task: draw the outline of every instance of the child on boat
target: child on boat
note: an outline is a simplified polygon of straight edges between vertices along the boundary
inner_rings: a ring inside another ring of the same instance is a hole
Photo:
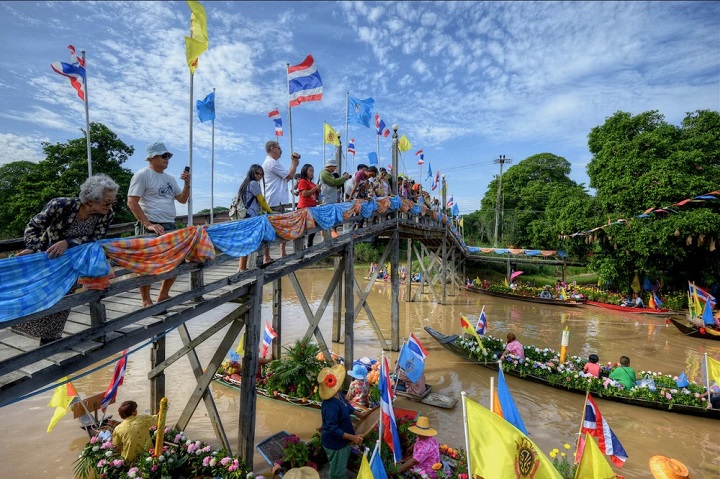
[[[585,364],[583,368],[583,372],[591,374],[599,379],[600,375],[601,368],[599,364],[598,365],[599,357],[595,353],[589,355],[589,362]]]
[[[118,409],[118,413],[123,420],[112,432],[112,443],[118,450],[127,463],[132,463],[138,455],[147,450],[151,443],[150,428],[157,425],[158,415],[151,416],[146,414],[137,415],[137,403],[134,401],[124,401]]]
[[[630,359],[626,356],[620,356],[620,366],[617,367],[611,372],[609,377],[614,380],[623,385],[625,390],[630,390],[636,386],[636,373],[630,366]]]
[[[354,364],[353,368],[346,373],[354,379],[350,384],[345,398],[355,407],[368,408],[369,406],[369,387],[366,379],[368,372],[365,366],[361,364]]]

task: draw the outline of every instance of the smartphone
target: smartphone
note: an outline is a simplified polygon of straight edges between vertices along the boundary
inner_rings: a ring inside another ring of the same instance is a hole
[[[184,169],[185,172],[190,172],[190,167],[188,166],[187,165]]]

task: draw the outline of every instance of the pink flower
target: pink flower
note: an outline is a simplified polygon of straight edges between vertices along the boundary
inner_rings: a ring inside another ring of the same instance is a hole
[[[93,436],[90,440],[90,444],[94,444],[99,441],[100,441],[100,438],[96,437],[98,436]]]
[[[115,460],[112,462],[112,466],[117,468],[122,466],[124,465],[124,461],[122,460]]]
[[[233,460],[229,457],[225,457],[220,461],[223,466],[224,466],[231,462]]]
[[[188,446],[188,453],[192,454],[193,453],[197,450],[199,446],[195,443],[193,443]]]
[[[672,399],[672,395],[670,393],[666,393],[665,396],[668,400],[671,399]]]
[[[206,467],[209,466],[211,458],[210,456],[207,456],[203,459],[202,464],[202,465]]]
[[[572,381],[571,380],[571,378],[570,377],[566,377],[566,382]]]
[[[107,464],[107,461],[105,459],[101,459],[97,464],[97,467],[100,468],[101,468]]]

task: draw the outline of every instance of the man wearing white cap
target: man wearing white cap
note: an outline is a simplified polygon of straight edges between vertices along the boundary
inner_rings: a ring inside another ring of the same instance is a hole
[[[146,159],[149,163],[147,167],[134,174],[130,183],[127,203],[129,208],[136,218],[136,235],[152,232],[159,236],[176,229],[175,222],[176,211],[175,206],[175,199],[182,204],[187,203],[190,193],[190,173],[186,170],[179,176],[184,182],[182,189],[174,177],[165,173],[169,163],[169,159],[173,156],[161,141],[146,146]],[[163,281],[156,301],[160,302],[169,298],[169,291],[176,278],[170,278]],[[150,296],[150,284],[140,288],[144,308],[153,304]]]
[[[338,191],[350,177],[349,173],[345,173],[341,176],[335,178],[334,174],[337,169],[337,161],[331,158],[326,161],[324,167],[319,176],[319,183],[321,187],[320,193],[321,195],[321,199],[320,203],[323,205],[330,204],[338,203]],[[337,233],[333,227],[330,231],[333,237],[337,237]],[[327,231],[323,233],[325,239],[329,239]]]

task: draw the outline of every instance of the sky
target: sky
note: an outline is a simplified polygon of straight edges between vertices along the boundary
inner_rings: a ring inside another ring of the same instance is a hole
[[[494,161],[502,154],[513,161],[505,169],[535,154],[549,152],[569,160],[572,180],[589,185],[586,166],[592,157],[586,144],[589,132],[618,110],[636,114],[657,109],[669,123],[679,125],[687,112],[703,109],[720,110],[720,2],[206,2],[209,48],[201,57],[194,78],[194,101],[216,89],[214,176],[211,167],[212,123],[200,123],[193,106],[193,213],[213,205],[227,207],[251,165],[265,159],[264,143],[276,137],[268,112],[280,106],[284,129],[282,163],[288,166],[290,149],[286,65],[300,64],[311,53],[323,82],[323,99],[292,108],[292,147],[318,171],[333,149],[323,144],[323,121],[355,140],[356,156],[350,155],[342,171],[367,160],[367,153],[379,150],[380,166],[390,165],[390,138],[378,138],[374,129],[355,124],[346,129],[346,96],[375,99],[375,108],[388,126],[395,124],[414,146],[400,160],[400,170],[430,188],[427,166],[446,175],[449,190],[463,215],[475,211],[500,167]],[[0,2],[0,37],[7,48],[0,59],[0,163],[43,160],[42,142],[56,143],[82,137],[85,121],[84,106],[67,79],[51,71],[50,62],[69,61],[69,44],[86,51],[90,121],[104,123],[136,152],[124,166],[134,172],[145,167],[145,145],[162,140],[174,154],[167,172],[178,177],[189,161],[190,75],[186,62],[184,37],[189,35],[190,11],[186,2]],[[420,168],[414,152],[423,148],[426,163]],[[178,204],[178,215],[188,211]]]

